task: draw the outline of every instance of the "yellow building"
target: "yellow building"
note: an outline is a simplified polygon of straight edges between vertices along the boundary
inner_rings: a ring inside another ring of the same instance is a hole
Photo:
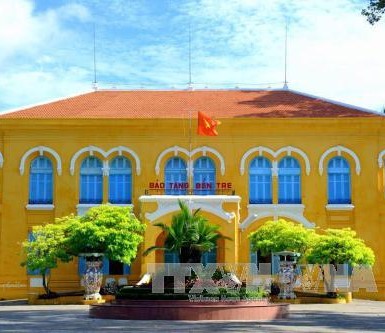
[[[269,90],[98,91],[0,115],[0,298],[24,297],[41,284],[39,277],[21,267],[21,242],[27,238],[32,226],[42,224],[71,213],[83,214],[89,207],[108,202],[121,205],[133,205],[135,213],[147,226],[143,248],[163,242],[162,234],[153,224],[160,221],[167,222],[178,209],[177,198],[186,199],[193,208],[200,208],[212,223],[219,225],[222,234],[231,238],[220,243],[216,252],[207,255],[204,260],[233,263],[248,262],[256,257],[250,250],[247,236],[266,220],[283,218],[311,227],[331,228],[352,227],[376,253],[376,261],[373,271],[379,292],[365,295],[374,299],[385,299],[385,195],[383,170],[385,150],[385,120],[382,115],[351,106],[289,90]],[[145,257],[141,256],[129,267],[112,262],[106,263],[106,274],[123,282],[137,280],[146,270],[147,263],[174,260],[158,252]],[[54,290],[72,290],[81,288],[77,260],[51,271],[51,285]],[[197,136],[197,111],[221,121],[217,136]]]

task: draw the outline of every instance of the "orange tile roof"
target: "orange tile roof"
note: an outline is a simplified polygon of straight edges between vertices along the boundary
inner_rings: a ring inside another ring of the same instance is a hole
[[[101,118],[120,119],[143,118],[187,118],[192,111],[192,118],[197,118],[197,112],[200,111],[217,118],[306,118],[313,117],[317,118],[364,117],[378,117],[382,115],[359,108],[289,90],[177,90],[165,91],[143,90],[120,91],[114,90],[107,91],[102,90],[85,94],[27,108],[1,115],[0,118],[29,119],[80,119]]]

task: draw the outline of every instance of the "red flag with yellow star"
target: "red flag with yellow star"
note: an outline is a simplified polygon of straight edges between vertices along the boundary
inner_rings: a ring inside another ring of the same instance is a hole
[[[216,136],[219,134],[218,133],[215,126],[220,125],[220,122],[212,119],[201,112],[198,112],[198,122],[197,133],[198,135],[207,136]]]

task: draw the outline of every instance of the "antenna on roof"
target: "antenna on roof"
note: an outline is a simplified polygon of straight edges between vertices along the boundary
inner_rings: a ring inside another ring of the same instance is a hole
[[[96,67],[96,35],[95,22],[93,25],[93,60],[94,78],[93,85],[92,85],[95,92],[97,89],[97,84]]]
[[[191,23],[189,23],[189,74],[188,89],[192,90],[192,76],[191,71],[192,73],[191,64]]]
[[[285,33],[285,47],[284,66],[284,84],[283,89],[288,89],[287,72],[287,49],[288,25],[288,19],[286,16]]]

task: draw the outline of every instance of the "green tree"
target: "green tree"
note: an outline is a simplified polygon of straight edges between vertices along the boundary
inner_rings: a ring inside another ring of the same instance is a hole
[[[65,235],[64,229],[62,224],[56,223],[58,224],[49,224],[42,226],[34,226],[31,236],[31,239],[22,243],[22,246],[25,253],[25,259],[21,264],[22,266],[26,266],[29,271],[38,271],[42,276],[44,289],[47,295],[53,294],[52,293],[49,287],[49,279],[48,275],[50,270],[57,267],[58,261],[67,262],[71,260],[71,256],[68,255],[64,249]]]
[[[307,257],[307,258],[310,263],[325,264],[334,264],[332,265],[347,263],[352,266],[363,265],[367,265],[371,266],[374,265],[375,259],[374,253],[371,248],[365,245],[364,241],[361,239],[356,237],[356,232],[347,227],[342,229],[327,229],[324,234],[319,236]]]
[[[71,215],[60,219],[60,223],[65,224],[65,234],[66,234],[64,246],[67,253],[71,256],[77,256],[83,253],[103,253],[107,258],[129,264],[136,258],[138,247],[143,240],[143,234],[145,230],[145,225],[139,221],[133,213],[131,207],[121,207],[110,205],[101,205],[91,208],[83,217]]]
[[[251,233],[249,236],[252,251],[260,251],[263,256],[271,254],[272,252],[289,251],[297,252],[304,256],[312,246],[316,237],[313,229],[306,229],[300,224],[291,222],[281,219],[277,221],[267,221],[257,230]]]
[[[84,216],[79,216],[71,215],[56,219],[55,223],[33,227],[32,240],[23,242],[23,248],[27,257],[21,264],[31,270],[38,270],[43,277],[43,285],[47,294],[51,293],[47,276],[49,270],[57,267],[59,261],[67,262],[82,253],[103,253],[107,258],[129,264],[136,257],[138,246],[143,240],[143,234],[146,227],[134,215],[131,208],[127,207],[120,207],[109,205],[101,205],[90,209]]]
[[[154,224],[161,228],[166,234],[165,242],[163,247],[153,246],[147,249],[143,254],[146,255],[155,250],[160,250],[176,252],[179,254],[179,259],[181,263],[200,263],[203,252],[210,251],[215,248],[216,248],[217,240],[222,237],[218,231],[219,227],[215,225],[209,224],[207,219],[200,215],[200,210],[191,211],[185,202],[178,200],[180,212],[172,216],[171,227],[163,223]]]
[[[362,10],[362,15],[366,16],[368,22],[373,25],[374,24],[380,20],[382,16],[385,12],[385,0],[369,0],[369,4],[367,8]]]
[[[325,230],[325,234],[320,235],[316,240],[311,250],[307,256],[308,263],[321,264],[330,264],[337,268],[337,265],[346,263],[352,266],[363,265],[373,266],[375,261],[375,255],[371,248],[365,245],[364,241],[356,237],[356,232],[348,228],[341,229],[329,229]],[[336,296],[335,279],[335,270],[331,270],[331,276],[330,285],[327,285],[329,292],[327,293],[332,296]],[[325,273],[322,267],[322,273],[324,276],[324,282],[328,284],[327,280],[325,278]]]

